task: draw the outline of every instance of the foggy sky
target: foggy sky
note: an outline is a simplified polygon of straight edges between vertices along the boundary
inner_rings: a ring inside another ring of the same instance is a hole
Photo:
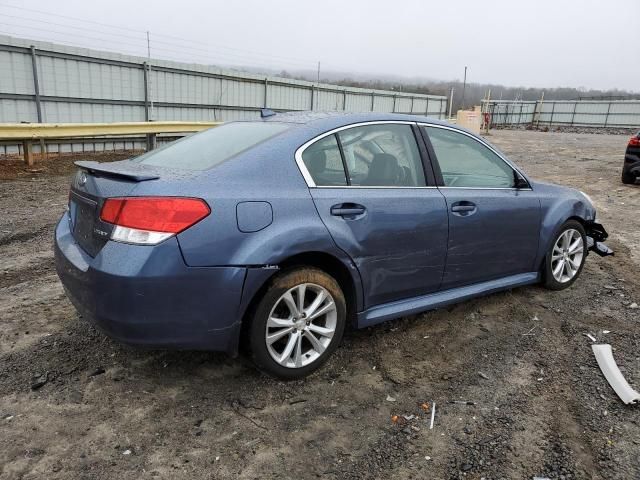
[[[199,62],[239,65],[270,66],[277,69],[315,69],[319,60],[323,70],[422,77],[445,80],[462,79],[465,64],[469,67],[468,81],[516,86],[546,87],[567,86],[605,89],[616,88],[640,91],[640,0],[580,1],[576,0],[500,1],[455,0],[440,1],[325,0],[321,2],[285,0],[182,0],[178,1],[138,0],[0,0],[0,32],[25,35],[36,39],[65,40],[93,48],[147,55],[145,31],[150,30],[152,56]],[[86,23],[7,7],[12,5],[106,24]],[[121,30],[106,26],[119,24]]]

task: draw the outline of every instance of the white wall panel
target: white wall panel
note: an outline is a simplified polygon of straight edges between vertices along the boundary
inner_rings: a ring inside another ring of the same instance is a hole
[[[375,95],[374,98],[374,102],[373,111],[380,112],[392,112],[394,107],[394,100],[392,96],[385,96]],[[366,107],[362,111],[370,111],[370,106]]]
[[[37,122],[37,117],[31,52],[30,45],[35,46],[43,122],[109,122],[145,120],[145,88],[143,63],[150,61],[146,58],[42,42],[0,35],[0,122]],[[318,110],[360,112],[392,112],[395,92],[336,86],[269,76],[265,100],[265,76],[210,66],[152,59],[148,78],[149,118],[153,120],[208,120],[227,121],[259,118],[259,109],[265,106],[278,110]],[[413,99],[398,93],[395,111],[424,114],[428,98],[431,112],[440,115],[438,96],[415,95]],[[126,144],[113,141],[92,143],[94,149],[128,148]],[[61,151],[72,149],[69,144],[60,144]]]
[[[412,102],[410,98],[404,97],[396,97],[396,98],[395,112],[404,113],[410,113],[412,108]]]
[[[34,87],[31,56],[25,53],[0,51],[0,92],[16,94],[34,94]]]
[[[35,102],[27,100],[0,99],[0,122],[5,123],[37,122],[37,114]]]
[[[347,95],[346,110],[350,112],[364,112],[371,111],[372,99],[371,95],[353,94],[348,93]]]

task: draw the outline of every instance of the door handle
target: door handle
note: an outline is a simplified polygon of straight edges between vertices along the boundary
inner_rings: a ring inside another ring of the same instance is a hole
[[[463,216],[473,214],[477,210],[477,206],[474,203],[466,201],[460,201],[462,202],[457,202],[452,205],[451,210],[455,214]]]
[[[366,210],[364,206],[356,204],[339,204],[331,207],[330,211],[331,215],[338,216],[354,216],[364,214]]]
[[[476,207],[473,205],[457,205],[452,207],[451,211],[456,212],[467,212],[475,210]]]

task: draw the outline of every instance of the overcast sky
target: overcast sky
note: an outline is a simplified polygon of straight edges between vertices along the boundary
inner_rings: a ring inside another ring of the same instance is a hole
[[[445,80],[462,79],[464,66],[468,66],[468,81],[497,83],[511,86],[613,88],[640,91],[640,0],[581,1],[577,0],[498,1],[456,0],[438,1],[328,0],[313,2],[302,0],[174,0],[170,1],[146,0],[0,0],[0,32],[77,44],[89,47],[146,55],[146,30],[150,31],[152,56],[209,63],[261,66],[292,70],[298,68],[314,69],[320,60],[323,70],[425,77]]]

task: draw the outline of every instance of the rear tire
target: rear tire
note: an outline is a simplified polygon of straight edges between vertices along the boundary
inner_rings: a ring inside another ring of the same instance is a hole
[[[569,287],[577,280],[583,268],[587,254],[587,248],[586,233],[584,228],[581,223],[575,220],[569,220],[562,225],[553,236],[553,240],[545,257],[543,271],[543,285],[547,288],[553,290],[561,290]]]
[[[636,180],[636,177],[632,174],[623,170],[621,178],[623,184],[634,184]]]
[[[249,329],[248,341],[252,360],[258,369],[271,376],[287,380],[303,378],[322,366],[340,344],[346,323],[346,304],[343,292],[335,279],[321,270],[302,267],[284,272],[274,279],[257,305]]]

